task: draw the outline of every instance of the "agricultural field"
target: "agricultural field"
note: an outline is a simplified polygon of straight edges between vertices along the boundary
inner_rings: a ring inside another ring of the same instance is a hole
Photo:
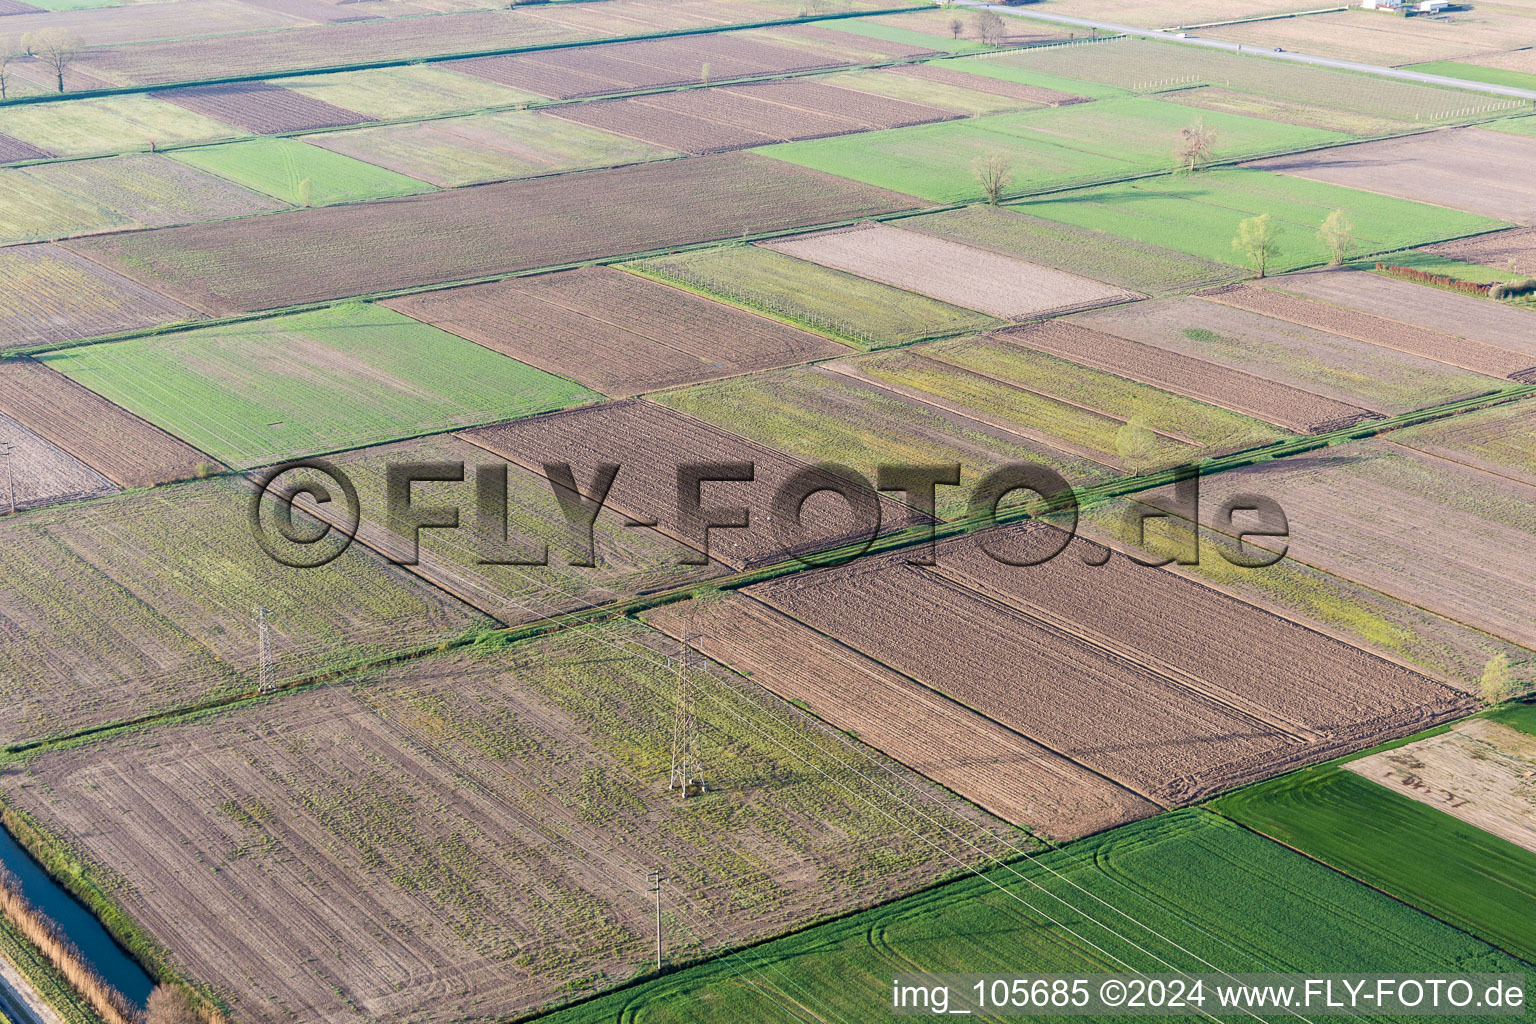
[[[168,102],[144,94],[77,99],[62,103],[57,102],[7,106],[0,110],[0,133],[66,157],[92,156],[144,151],[172,145],[227,139],[247,134],[237,128]]]
[[[1144,28],[1167,29],[1205,26],[1248,18],[1288,13],[1310,9],[1306,0],[1186,0],[1145,0],[1133,5],[1127,5],[1116,0],[1055,0],[1051,9],[1055,13],[1087,19],[1112,21]]]
[[[0,350],[55,343],[196,318],[197,314],[189,307],[58,246],[45,244],[0,248]]]
[[[425,292],[385,302],[390,308],[526,363],[573,380],[611,397],[624,397],[665,388],[844,354],[846,349],[827,340],[679,289],[607,267],[593,267],[448,290]]]
[[[96,497],[113,492],[115,488],[110,480],[9,416],[0,407],[0,438],[10,445],[11,453],[6,459],[5,478],[0,483],[0,509],[6,514],[35,507]]]
[[[189,26],[200,25],[220,26],[228,32],[254,31],[294,25],[293,19],[237,0],[180,0],[176,3],[138,3],[116,6],[93,0],[43,0],[34,4],[28,0],[29,6],[48,12],[17,14],[16,32],[31,32],[51,28],[76,32],[89,47],[141,42],[187,34]]]
[[[773,1024],[790,1024],[806,1002],[835,1019],[856,1020],[871,1006],[888,1004],[892,978],[919,963],[935,973],[972,971],[977,964],[1026,960],[1042,972],[1164,972],[1373,971],[1382,962],[1430,972],[1455,963],[1458,970],[1525,971],[1522,961],[1205,811],[1190,810],[1160,816],[1072,846],[1018,861],[759,947],[750,962],[717,960],[550,1015],[549,1024],[612,1024],[636,1018],[663,1024],[691,1024],[721,1015]]]
[[[537,94],[496,84],[477,77],[459,73],[435,64],[380,68],[280,79],[283,87],[317,100],[380,120],[391,120],[432,116],[526,103],[544,98]]]
[[[0,135],[0,163],[9,163],[27,160],[44,159],[53,155],[37,147],[8,136]]]
[[[1050,315],[1089,307],[1135,300],[1141,295],[1078,276],[944,239],[883,224],[867,225],[761,243],[764,247],[797,258],[864,277],[999,318],[1012,319]]]
[[[97,232],[128,225],[128,221],[93,200],[57,187],[31,176],[23,168],[0,169],[0,244],[47,240]]]
[[[717,152],[797,139],[811,139],[951,119],[957,114],[943,108],[842,89],[816,81],[790,80],[749,86],[694,89],[550,108],[553,116],[640,139],[659,146],[697,154]]]
[[[1326,331],[1323,323],[1309,326],[1242,308],[1191,298],[1177,298],[1141,303],[1125,311],[1096,311],[1072,319],[1073,324],[1225,367],[1378,415],[1393,415],[1457,399],[1498,390],[1506,384],[1495,377],[1464,371],[1440,361]]]
[[[142,487],[185,479],[220,468],[213,459],[30,358],[0,360],[0,414],[54,445],[122,488]]]
[[[804,502],[802,534],[784,539],[767,514],[778,487],[807,465],[737,434],[646,401],[630,400],[467,431],[460,436],[493,453],[532,470],[554,461],[570,462],[579,479],[586,479],[596,464],[615,463],[622,467],[613,482],[608,504],[638,521],[657,524],[660,531],[702,550],[706,541],[703,528],[685,521],[678,507],[679,469],[688,464],[751,463],[755,468],[754,479],[704,485],[703,506],[714,507],[728,495],[738,495],[742,507],[757,511],[745,527],[708,530],[708,555],[738,569],[785,560],[792,556],[862,539],[862,526],[841,497],[821,493]],[[921,516],[891,499],[880,498],[882,531],[920,523]],[[823,477],[829,485],[837,479],[828,473]]]
[[[1495,55],[1486,66],[1475,63],[1463,63],[1455,61],[1434,61],[1408,65],[1407,70],[1465,79],[1470,81],[1502,85],[1527,89],[1536,88],[1536,74],[1529,70],[1524,71],[1508,69],[1497,66],[1499,57],[1521,58],[1525,64],[1529,64],[1530,53],[1523,49],[1518,51]]]
[[[271,83],[261,82],[242,82],[160,91],[157,97],[240,128],[249,133],[266,135],[356,124],[372,120],[368,116]]]
[[[697,665],[686,676],[699,695],[699,736],[709,765],[706,794],[682,804],[667,787],[676,644],[636,623],[573,630],[531,644],[433,656],[270,701],[160,726],[133,743],[93,742],[37,756],[5,779],[4,800],[82,861],[88,877],[146,936],[160,960],[207,982],[242,1020],[447,1021],[532,1011],[626,981],[653,957],[653,915],[645,872],[665,862],[665,954],[680,962],[881,901],[1034,844],[1025,836],[875,753],[853,753],[866,778],[851,775],[845,738],[730,673]],[[926,838],[934,827],[966,836],[970,849],[953,854]],[[110,830],[94,826],[109,805],[133,809]],[[218,907],[221,925],[195,925],[205,907]],[[82,798],[59,801],[56,795],[80,788]]]
[[[927,9],[893,14],[876,15],[845,21],[825,23],[831,26],[862,33],[870,30],[872,26],[898,29],[938,40],[934,45],[938,49],[952,50],[958,44],[982,42],[975,12]],[[995,44],[1004,47],[1044,42],[1064,38],[1067,34],[1060,25],[1017,17],[1005,17]],[[952,22],[958,19],[962,23],[957,40]],[[983,44],[980,49],[991,49]]]
[[[1387,12],[1352,9],[1281,20],[1203,30],[1203,36],[1267,48],[1278,46],[1291,50],[1370,64],[1394,66],[1440,60],[1452,60],[1469,55],[1518,48],[1536,43],[1536,20],[1494,5],[1468,7],[1440,19],[1396,16]]]
[[[157,154],[139,154],[108,158],[38,164],[14,172],[79,198],[79,202],[98,202],[122,221],[112,227],[140,228],[165,226],[239,217],[285,209],[283,204],[217,176]]]
[[[933,567],[909,565],[905,550],[751,586],[745,593],[1165,807],[1187,802],[1312,761],[1424,728],[1468,709],[1468,698],[1451,687],[1176,575],[1114,554],[1098,566],[1104,549],[1065,534],[1043,523],[991,531],[988,550],[1006,552],[1012,562],[1040,558],[1066,545],[1066,553],[1037,565],[1003,565],[968,535],[938,542]],[[966,645],[933,644],[931,636],[952,633],[972,638]],[[914,606],[928,610],[920,619],[909,614]]]
[[[1536,276],[1536,228],[1514,228],[1505,231],[1495,232],[1426,247],[1426,252],[1453,260],[1463,261],[1491,268],[1512,269],[1517,273]]]
[[[1371,782],[1349,769],[1358,761],[1337,766],[1321,766],[1224,796],[1211,804],[1212,809],[1530,961],[1536,953],[1527,922],[1536,910],[1535,854],[1446,813],[1444,806],[1434,807]],[[1400,755],[1424,740],[1384,753]],[[1489,719],[1473,719],[1464,724],[1488,724]]]
[[[808,51],[835,65],[884,63],[891,59],[934,55],[937,51],[931,47],[875,38],[839,31],[824,24],[800,23],[794,25],[748,30],[737,34],[739,38],[763,40]]]
[[[171,154],[172,159],[204,170],[296,206],[320,206],[429,192],[434,187],[426,182],[332,152],[296,139],[270,138],[182,150]]]
[[[961,465],[962,485],[972,485],[988,472],[1010,462],[1047,466],[1076,486],[1094,484],[1115,474],[1112,466],[1061,443],[1050,431],[1051,443],[1023,433],[1016,422],[1005,428],[979,418],[987,412],[963,414],[913,399],[887,387],[829,367],[815,367],[739,377],[653,396],[652,401],[747,438],[806,463],[843,465],[873,481],[880,464]],[[944,520],[966,514],[967,486],[937,489],[937,514]],[[1026,415],[1010,408],[1014,421]]]
[[[1271,99],[1282,99],[1353,113],[1423,124],[1454,122],[1524,108],[1524,101],[1456,89],[1394,80],[1264,58],[1255,54],[1240,54],[1134,38],[1122,37],[1095,45],[1037,49],[986,57],[974,64],[991,64],[1136,91],[1155,90],[1204,84]],[[1287,22],[1262,22],[1240,32],[1268,32]],[[1404,19],[1385,17],[1380,22],[1395,31],[1405,24]],[[1346,16],[1373,19],[1373,13],[1352,11]],[[1312,17],[1292,20],[1316,23]]]
[[[1536,223],[1536,187],[1520,184],[1527,180],[1518,171],[1536,159],[1536,138],[1465,128],[1263,160],[1249,166],[1314,180],[1374,191],[1523,224]]]
[[[1245,258],[1232,245],[1242,220],[1267,213],[1273,218],[1276,252],[1269,266],[1270,273],[1327,263],[1331,255],[1315,231],[1332,210],[1341,210],[1356,230],[1348,255],[1362,255],[1493,230],[1507,224],[1490,218],[1363,191],[1256,170],[1232,169],[1163,177],[1046,196],[1018,205],[1020,212],[1183,252],[1214,262],[1238,264]]]
[[[60,350],[40,357],[44,364],[236,468],[250,468],[298,456],[379,443],[428,432],[527,415],[594,399],[584,388],[377,305],[351,304],[266,320],[209,327],[109,344]]]
[[[1460,339],[1460,345],[1449,356],[1457,360],[1487,355],[1479,345],[1493,349],[1509,367],[1524,362],[1526,368],[1536,365],[1536,337],[1531,334],[1536,315],[1529,310],[1510,307],[1493,300],[1436,289],[1402,279],[1356,272],[1295,274],[1267,281],[1266,287],[1344,309],[1346,317],[1351,311]],[[1410,332],[1397,328],[1401,336],[1409,336]]]
[[[923,11],[922,15],[944,15],[942,21],[933,16],[925,25],[912,24],[903,15],[899,21],[865,18],[822,22],[826,28],[853,36],[907,45],[916,48],[929,48],[936,52],[956,54],[982,53],[992,50],[994,46],[980,42],[980,33],[973,17],[960,19],[966,23],[960,37],[953,36],[949,24],[954,15],[950,12],[931,12]]]
[[[355,545],[322,569],[284,567],[260,550],[248,524],[249,487],[239,478],[220,478],[129,493],[63,508],[34,510],[0,520],[0,608],[9,632],[0,653],[0,743],[7,744],[84,729],[250,691],[259,684],[260,637],[253,610],[265,607],[270,622],[273,678],[284,682],[454,639],[486,624],[486,618]]]
[[[676,638],[695,635],[697,649],[781,697],[1002,818],[1055,842],[1095,833],[1156,812],[1156,806],[936,692],[926,688],[751,598],[734,593],[718,600],[682,602],[647,612],[644,620]]]
[[[967,74],[955,68],[930,64],[904,64],[889,68],[848,72],[824,77],[821,81],[839,88],[952,110],[971,117],[1082,101],[1080,97],[1054,90]]]
[[[74,250],[209,311],[249,310],[492,275],[598,257],[641,252],[748,232],[777,230],[859,217],[918,205],[912,198],[744,154],[679,161],[443,192],[381,204],[353,205],[276,215],[249,222],[202,225],[71,243]],[[603,205],[589,201],[594,191],[607,197]]]
[[[583,168],[621,165],[673,157],[680,154],[642,141],[591,128],[539,112],[511,111],[306,136],[306,143],[444,188],[542,175]]]
[[[1227,89],[1218,86],[1196,85],[1192,87],[1158,93],[1160,99],[1195,109],[1221,112],[1322,129],[1354,136],[1369,137],[1406,133],[1423,127],[1415,122],[1383,117],[1296,100]]]
[[[647,259],[626,265],[629,269],[834,338],[862,349],[874,349],[929,337],[981,331],[1004,323],[989,316],[755,245],[726,245]]]
[[[1532,583],[1525,569],[1536,555],[1536,490],[1512,480],[1378,440],[1336,447],[1301,457],[1256,464],[1204,479],[1201,506],[1215,509],[1230,495],[1241,492],[1264,494],[1280,504],[1290,521],[1289,557],[1527,648],[1536,650],[1536,622],[1531,618]],[[1162,506],[1166,495],[1161,490],[1145,496],[1149,503]],[[1454,536],[1455,558],[1447,557],[1443,545]],[[1257,539],[1248,543],[1272,548],[1278,541]]]
[[[958,209],[900,220],[900,227],[1011,256],[1134,291],[1150,294],[1185,291],[1197,287],[1227,283],[1243,275],[1243,271],[1224,263],[1214,263],[1183,253],[1112,235],[1029,216],[1016,207],[975,204]]]
[[[1169,169],[1175,165],[1173,150],[1179,131],[1193,120],[1186,108],[1148,98],[1124,98],[887,131],[873,136],[831,138],[766,147],[757,151],[779,159],[944,203],[972,201],[985,197],[972,169],[976,159],[1000,153],[1011,162],[1011,180],[1006,192],[1011,195]],[[1226,159],[1342,140],[1338,133],[1210,112],[1203,120],[1216,131],[1215,158]]]
[[[1505,404],[1446,419],[1432,421],[1393,432],[1390,436],[1391,441],[1452,461],[1463,463],[1484,471],[1511,478],[1536,487],[1536,449],[1530,441],[1536,434],[1536,408],[1526,401]]]

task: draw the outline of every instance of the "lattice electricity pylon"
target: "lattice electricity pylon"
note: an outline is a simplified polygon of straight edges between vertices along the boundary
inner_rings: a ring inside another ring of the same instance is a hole
[[[267,693],[276,690],[275,675],[272,659],[270,627],[268,622],[267,611],[263,606],[252,611],[257,625],[259,642],[259,665],[258,686],[259,692]]]
[[[668,789],[680,789],[684,798],[704,793],[706,787],[701,763],[698,754],[698,731],[691,701],[689,672],[693,665],[694,650],[691,645],[702,634],[686,633],[682,639],[682,649],[676,663],[677,672],[672,741],[672,762]]]
[[[6,469],[8,496],[8,510],[13,514],[16,510],[16,505],[14,481],[14,447],[10,442],[0,441],[0,459],[3,459],[6,465]]]

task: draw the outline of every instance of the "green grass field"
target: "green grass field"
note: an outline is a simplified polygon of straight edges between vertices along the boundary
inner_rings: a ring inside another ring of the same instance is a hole
[[[820,27],[885,41],[903,43],[954,54],[985,52],[995,49],[972,39],[951,37],[946,27],[941,35],[938,30],[929,32],[861,19],[841,19],[816,23]]]
[[[1269,268],[1274,273],[1327,262],[1328,253],[1315,231],[1331,210],[1342,209],[1356,227],[1355,256],[1396,249],[1497,228],[1504,223],[1485,217],[1343,187],[1255,170],[1223,169],[1188,175],[1174,175],[1071,192],[1019,204],[1016,208],[1031,215],[1185,252],[1209,260],[1241,265],[1244,259],[1231,245],[1242,219],[1268,212],[1275,222],[1278,251]]]
[[[1173,150],[1180,130],[1199,117],[1216,132],[1215,157],[1222,158],[1261,154],[1344,140],[1343,134],[1216,112],[1193,113],[1184,107],[1146,98],[1125,98],[848,136],[773,145],[756,151],[772,157],[939,202],[960,202],[984,198],[972,167],[976,159],[1001,152],[1013,162],[1008,195],[1174,168]]]
[[[1536,75],[1452,61],[1435,61],[1406,65],[1405,69],[1471,81],[1501,85],[1525,89],[1536,89]]]
[[[728,245],[636,262],[631,269],[671,282],[866,349],[961,332],[978,332],[1002,325],[1002,320],[753,245]]]
[[[246,468],[300,455],[378,443],[436,430],[513,418],[591,400],[596,396],[581,387],[384,308],[359,304],[117,343],[64,350],[42,357],[55,369],[235,467]]]
[[[150,150],[152,141],[156,146],[244,137],[249,133],[174,104],[145,95],[126,95],[72,100],[61,103],[0,106],[0,132],[62,156],[102,155]]]
[[[1210,805],[1217,811],[1536,963],[1536,933],[1530,925],[1536,918],[1536,854],[1425,804],[1405,797],[1342,768],[1323,765],[1230,794]]]
[[[282,86],[334,105],[382,120],[393,120],[466,111],[545,99],[538,95],[431,65],[409,65],[281,79]]]
[[[1487,123],[1484,127],[1514,134],[1536,136],[1536,116],[1519,117],[1507,118]]]
[[[1525,971],[1527,966],[1488,945],[1205,811],[1185,810],[1135,824],[1039,857],[965,879],[576,1006],[545,1018],[552,1024],[611,1024],[638,1020],[659,1024],[746,1020],[771,1024],[808,1020],[872,1021],[889,1017],[892,975],[919,970],[936,973],[1017,970],[1045,973],[1110,972],[1455,971]]]
[[[1488,712],[1486,717],[1531,735],[1536,735],[1536,704],[1508,704]]]
[[[292,204],[305,205],[305,184],[308,180],[308,205],[318,206],[434,191],[432,184],[288,138],[264,138],[174,152],[168,155],[175,159]]]

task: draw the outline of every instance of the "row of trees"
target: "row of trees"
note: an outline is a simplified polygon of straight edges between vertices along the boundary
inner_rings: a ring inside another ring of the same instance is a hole
[[[1266,213],[1240,221],[1237,235],[1232,241],[1232,248],[1244,256],[1260,278],[1265,277],[1270,263],[1280,252],[1271,214]],[[1343,210],[1334,210],[1327,215],[1317,230],[1316,235],[1330,253],[1329,265],[1340,265],[1348,255],[1355,238],[1355,228]]]
[[[986,45],[998,45],[1006,34],[1006,26],[1001,16],[992,11],[980,11],[972,20],[975,38]],[[958,41],[965,29],[965,23],[958,17],[953,17],[949,24],[952,37]]]
[[[72,32],[48,31],[0,42],[0,102],[8,99],[16,64],[25,59],[37,59],[53,73],[58,93],[65,92],[64,74],[67,66],[76,59],[84,48],[84,42]]]

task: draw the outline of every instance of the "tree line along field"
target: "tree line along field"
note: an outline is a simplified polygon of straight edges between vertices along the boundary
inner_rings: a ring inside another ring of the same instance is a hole
[[[692,566],[686,562],[695,550],[653,529],[637,528],[628,517],[608,509],[594,521],[592,550],[571,530],[556,501],[553,484],[537,471],[512,464],[459,437],[442,434],[348,453],[332,459],[356,485],[361,513],[359,542],[393,562],[414,562],[411,572],[503,624],[522,624],[714,578],[727,572],[720,562]],[[421,506],[442,505],[459,509],[460,528],[451,530],[423,529],[415,536],[394,532],[387,518],[386,470],[392,463],[463,463],[463,481],[422,481],[412,485],[412,501]],[[496,524],[488,533],[477,519],[482,514],[477,475],[480,466],[500,466],[505,472],[505,518],[493,497],[484,507]],[[283,477],[285,486],[308,478],[326,486],[325,479],[303,470]],[[339,518],[303,497],[299,507],[319,517]],[[534,562],[542,559],[546,564],[486,564],[488,560]],[[586,483],[586,466],[576,466],[579,481]]]
[[[381,204],[352,204],[259,218],[74,241],[68,247],[206,311],[233,312],[491,276],[738,235],[855,218],[914,206],[918,200],[747,154],[735,154],[435,192]],[[589,202],[594,191],[608,198],[600,208]]]
[[[513,358],[579,382],[609,396],[622,397],[705,380],[844,354],[846,349],[826,339],[679,289],[609,267],[588,268],[405,296],[384,305]],[[676,331],[678,323],[687,323],[687,331]]]
[[[427,432],[526,415],[591,400],[597,396],[575,384],[379,306],[346,304],[306,313],[57,351],[42,356],[44,364],[237,469],[250,468],[297,456],[384,442]]]
[[[0,350],[55,343],[196,318],[198,314],[189,307],[55,244],[0,247]]]
[[[974,201],[984,197],[971,167],[977,158],[1000,152],[1012,161],[1011,193],[1059,187],[1167,169],[1174,165],[1173,139],[1192,120],[1187,109],[1155,99],[1130,97],[1071,106],[989,116],[888,131],[871,137],[842,137],[784,144],[756,150],[768,156],[943,203]],[[1345,139],[1337,133],[1212,112],[1203,119],[1217,132],[1213,156],[1218,159],[1280,151]]]
[[[1002,325],[996,318],[755,245],[730,244],[644,259],[624,266],[629,270],[674,284],[834,338],[865,350],[937,336],[974,332]]]
[[[1003,564],[988,553],[1001,551],[1014,563],[1067,546],[1068,537],[1050,525],[990,530],[980,541],[970,535],[939,541],[932,567],[908,565],[904,550],[753,585],[745,593],[1163,806],[1184,803],[1367,743],[1413,731],[1465,712],[1471,702],[1457,689],[1161,569],[1110,556],[1086,541],[1041,565]],[[930,637],[954,632],[974,638],[964,645],[934,644]],[[922,621],[909,614],[913,606],[927,609]],[[1224,628],[1213,632],[1201,624],[1220,621]]]
[[[419,659],[324,687],[31,756],[6,775],[3,798],[73,862],[101,901],[132,917],[150,961],[202,980],[240,1020],[449,1021],[531,1011],[626,980],[654,957],[652,901],[643,890],[647,870],[665,862],[664,944],[674,963],[877,902],[1032,844],[1026,836],[880,756],[848,746],[845,738],[728,672],[697,664],[685,676],[697,693],[699,738],[710,790],[684,803],[667,789],[676,644],[635,622],[571,630],[529,646],[498,646]],[[964,835],[970,845],[955,852],[925,840],[934,826]]]
[[[666,1024],[736,1018],[786,1024],[799,1018],[788,1006],[809,1005],[848,1021],[867,1018],[870,1006],[889,1007],[892,978],[917,964],[934,973],[974,971],[977,964],[1026,961],[1042,972],[1191,973],[1374,970],[1385,962],[1405,969],[1523,971],[1523,961],[1205,811],[1171,813],[1029,859],[1023,859],[757,948],[754,961],[717,960],[553,1014],[550,1024],[609,1024],[639,1018]]]
[[[277,680],[302,677],[458,637],[486,622],[485,617],[355,546],[324,568],[304,570],[281,566],[258,548],[247,519],[249,492],[239,479],[217,479],[125,494],[88,504],[28,512],[0,521],[5,543],[0,546],[0,618],[7,633],[0,660],[5,700],[0,706],[0,742],[8,744],[75,731],[248,691],[256,686],[259,638],[253,610],[266,607],[273,636],[273,668]]]

